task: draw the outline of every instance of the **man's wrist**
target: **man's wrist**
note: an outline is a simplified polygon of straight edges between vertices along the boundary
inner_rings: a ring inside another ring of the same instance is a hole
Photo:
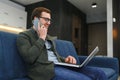
[[[45,41],[45,38],[43,37],[38,37],[41,39]]]

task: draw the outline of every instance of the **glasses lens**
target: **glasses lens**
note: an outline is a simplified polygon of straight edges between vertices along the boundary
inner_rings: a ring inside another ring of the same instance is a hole
[[[39,17],[42,18],[47,22],[49,22],[50,21],[51,23],[51,19],[43,17]]]

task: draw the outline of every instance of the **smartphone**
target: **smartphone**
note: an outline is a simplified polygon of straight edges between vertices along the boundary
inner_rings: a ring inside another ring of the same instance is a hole
[[[38,22],[40,25],[41,28],[41,24],[38,18],[36,18],[33,20],[33,24],[35,27],[37,31],[38,29]]]

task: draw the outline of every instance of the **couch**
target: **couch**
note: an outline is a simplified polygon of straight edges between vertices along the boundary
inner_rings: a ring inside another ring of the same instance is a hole
[[[26,73],[26,68],[25,64],[23,60],[19,54],[19,53],[16,47],[16,39],[18,35],[16,34],[0,31],[0,80],[30,80],[26,77],[27,71]],[[88,66],[91,66],[96,67],[104,71],[108,78],[108,80],[117,80],[119,75],[119,66],[118,62],[119,63],[117,58],[103,57],[94,57],[88,64]],[[74,47],[72,43],[73,42],[62,40],[55,40],[56,46],[56,50],[57,48],[58,53],[60,53],[60,55],[65,57],[69,55],[70,55],[74,56],[77,60],[78,65],[79,64],[83,61],[84,61],[87,56],[79,56],[77,55]],[[92,79],[87,79],[90,80]],[[82,76],[81,74],[80,76]]]

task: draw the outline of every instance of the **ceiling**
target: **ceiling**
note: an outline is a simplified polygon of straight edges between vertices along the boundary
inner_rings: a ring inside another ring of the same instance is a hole
[[[83,12],[87,15],[87,23],[102,22],[106,21],[106,17],[107,19],[106,14],[106,0],[67,0]],[[26,5],[27,5],[38,2],[43,1],[45,0],[11,0],[9,1],[13,1],[25,6]],[[93,3],[97,3],[98,7],[96,8],[91,8],[91,4]]]

